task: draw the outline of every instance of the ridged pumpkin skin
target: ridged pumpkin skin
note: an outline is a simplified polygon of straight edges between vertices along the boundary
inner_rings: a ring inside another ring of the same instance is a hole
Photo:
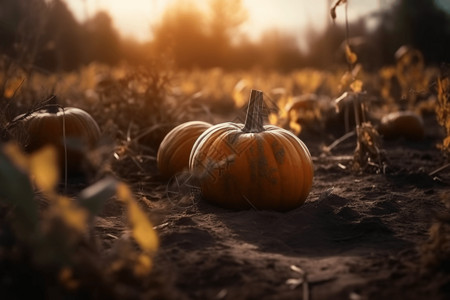
[[[240,209],[254,208],[259,209],[285,211],[301,206],[305,201],[311,189],[313,180],[313,166],[310,153],[305,144],[292,133],[281,128],[271,125],[264,126],[259,132],[245,132],[245,124],[230,123],[217,124],[204,132],[197,140],[193,147],[190,157],[190,168],[193,173],[198,176],[202,195],[206,200],[225,208]]]
[[[206,130],[212,126],[211,124],[201,121],[191,121],[179,125],[170,131],[164,138],[159,147],[157,155],[157,165],[161,175],[163,178],[167,179],[189,167],[189,157],[192,147],[199,136]]]
[[[424,122],[420,115],[414,112],[410,111],[401,111],[397,112],[390,113],[382,118],[378,130],[383,137],[387,139],[393,139],[401,137],[411,140],[420,140],[424,138],[425,134]]]
[[[100,130],[95,120],[86,112],[78,108],[68,107],[63,109],[59,108],[55,111],[40,110],[29,115],[22,119],[22,115],[15,118],[23,124],[28,136],[24,145],[26,151],[31,152],[49,144],[54,145],[57,151],[60,169],[64,171],[65,163],[64,132],[67,151],[67,169],[68,173],[74,173],[82,171],[85,158],[85,153],[96,145],[100,137]]]

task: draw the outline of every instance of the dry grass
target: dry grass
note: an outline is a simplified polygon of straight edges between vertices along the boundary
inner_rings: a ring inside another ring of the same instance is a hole
[[[250,88],[264,91],[268,109],[268,121],[305,136],[319,135],[325,143],[333,145],[328,155],[338,147],[339,138],[352,130],[353,124],[358,131],[353,161],[358,171],[379,171],[384,167],[380,139],[375,126],[383,114],[406,106],[421,107],[421,97],[437,109],[438,119],[448,132],[442,147],[448,152],[449,124],[448,113],[448,79],[440,78],[438,95],[433,95],[429,87],[437,72],[427,68],[418,82],[408,79],[407,85],[394,86],[403,80],[395,70],[400,66],[388,66],[379,73],[367,73],[359,67],[353,74],[344,68],[332,71],[306,69],[284,74],[273,72],[252,71],[227,73],[220,69],[173,73],[170,68],[156,64],[140,68],[125,66],[110,68],[95,64],[87,66],[75,73],[53,74],[30,72],[7,60],[2,60],[0,79],[0,125],[2,142],[16,138],[4,130],[16,115],[34,110],[52,93],[57,95],[62,105],[79,107],[89,112],[99,124],[104,136],[97,150],[88,153],[98,172],[92,175],[91,180],[97,181],[112,173],[131,187],[138,203],[153,220],[158,219],[157,211],[167,209],[158,204],[159,200],[170,198],[173,207],[192,204],[193,195],[185,192],[186,185],[175,182],[164,182],[159,179],[156,167],[156,154],[160,143],[167,132],[182,122],[193,120],[204,120],[212,123],[224,121],[244,121],[238,116],[246,106]],[[92,214],[87,231],[83,234],[74,233],[58,213],[48,214],[52,205],[45,196],[36,192],[35,198],[41,205],[42,216],[49,231],[49,239],[61,243],[60,248],[51,248],[55,256],[66,256],[70,262],[53,261],[37,264],[31,249],[50,245],[30,245],[16,234],[11,223],[14,218],[14,207],[7,203],[0,204],[0,262],[14,269],[11,279],[19,281],[24,272],[31,270],[33,280],[37,280],[36,291],[44,293],[49,286],[58,286],[55,295],[97,298],[107,296],[112,299],[134,298],[137,294],[172,298],[158,276],[141,276],[148,266],[148,260],[141,254],[126,220],[126,205],[117,201],[117,194],[105,198],[100,214]],[[423,248],[423,258],[426,266],[448,265],[449,230],[448,217],[443,216],[431,227],[430,240]],[[363,110],[367,112],[366,118],[353,121],[345,109],[335,112],[335,99],[345,91],[351,91],[365,98]],[[414,97],[406,99],[396,96],[403,94],[405,88],[420,89]],[[83,187],[74,183],[69,188],[69,193],[76,199]],[[76,205],[68,214],[73,214],[80,208]],[[39,281],[39,277],[50,278],[48,282]],[[12,238],[12,244],[6,244],[7,238]],[[312,96],[304,102],[303,95]],[[407,69],[402,61],[402,70]]]

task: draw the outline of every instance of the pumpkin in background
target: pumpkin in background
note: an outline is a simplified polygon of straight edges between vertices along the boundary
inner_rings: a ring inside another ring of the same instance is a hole
[[[162,177],[167,179],[184,170],[184,169],[188,169],[189,163],[189,157],[192,147],[199,136],[206,130],[212,126],[211,124],[200,121],[191,121],[179,125],[170,131],[164,138],[159,147],[157,155],[157,165]]]
[[[196,141],[191,152],[189,164],[191,172],[198,177],[202,195],[206,200],[223,207],[234,209],[246,209],[251,208],[284,211],[303,205],[311,189],[313,180],[313,165],[309,151],[304,143],[291,132],[276,126],[270,125],[264,126],[262,114],[263,100],[261,91],[252,90],[246,118],[245,124],[229,122],[213,126],[204,132]]]
[[[414,112],[410,111],[399,111],[397,112],[389,113],[382,118],[380,124],[378,128],[379,133],[386,139],[393,139],[403,137],[410,140],[419,140],[424,138],[425,134],[424,122],[420,115]]]
[[[100,130],[95,120],[85,111],[81,109],[72,107],[62,108],[56,105],[50,105],[47,109],[43,109],[29,114],[24,114],[15,118],[14,122],[20,123],[25,130],[26,137],[18,140],[27,152],[32,152],[48,144],[53,145],[57,151],[60,170],[64,172],[66,165],[66,154],[67,156],[67,173],[76,173],[83,172],[83,168],[86,163],[86,152],[94,148],[100,137]]]

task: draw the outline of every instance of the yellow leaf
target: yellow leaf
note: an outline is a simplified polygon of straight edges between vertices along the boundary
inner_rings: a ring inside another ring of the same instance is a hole
[[[6,143],[3,148],[3,152],[12,160],[15,165],[23,171],[25,172],[29,172],[29,162],[28,158],[22,151],[18,145],[14,143]]]
[[[450,149],[450,136],[448,136],[444,139],[443,144],[444,148],[446,149]]]
[[[144,213],[140,208],[134,198],[131,191],[126,184],[120,182],[117,186],[117,194],[118,198],[126,204],[128,209],[128,217],[131,224],[133,237],[143,250],[151,252],[156,252],[159,243],[158,238],[155,231],[154,232],[153,226]]]
[[[234,87],[232,95],[234,101],[236,105],[236,106],[240,107],[242,106],[248,101],[246,88],[247,90],[250,85],[252,85],[245,79],[241,79]]]
[[[353,78],[352,74],[350,72],[346,71],[343,75],[340,80],[340,84],[339,88],[341,91],[346,90],[350,83],[352,82]]]
[[[269,123],[273,125],[277,125],[278,119],[277,114],[273,113],[270,113],[268,119],[269,119]]]
[[[53,192],[59,181],[59,172],[56,159],[57,153],[55,148],[51,146],[47,146],[34,153],[30,157],[30,172],[34,178],[36,185],[41,189],[46,192]]]
[[[347,61],[351,64],[352,64],[356,63],[357,59],[357,55],[353,52],[348,44],[347,43],[345,49]]]
[[[291,110],[289,114],[289,118],[290,122],[289,121],[289,126],[292,132],[297,135],[301,132],[302,126],[298,123],[297,122],[298,116],[298,112],[294,110]]]
[[[351,88],[353,92],[358,93],[360,93],[362,91],[363,83],[361,80],[356,80],[351,83],[350,88]]]
[[[140,277],[148,275],[152,268],[153,264],[152,265],[152,260],[150,256],[144,253],[140,253],[136,260],[136,263],[134,267],[134,271],[135,275],[140,276]]]
[[[70,290],[74,290],[78,288],[79,286],[79,282],[76,280],[74,278],[72,269],[68,267],[63,267],[60,271],[58,276],[59,280],[66,288]]]
[[[80,233],[83,233],[87,231],[88,217],[87,211],[76,204],[73,199],[63,196],[55,196],[56,201],[52,204],[51,208],[51,212],[54,216],[59,217],[63,220],[65,224],[74,229]]]
[[[4,97],[9,99],[13,97],[24,81],[24,79],[22,78],[15,78],[7,81],[6,86],[4,90]]]

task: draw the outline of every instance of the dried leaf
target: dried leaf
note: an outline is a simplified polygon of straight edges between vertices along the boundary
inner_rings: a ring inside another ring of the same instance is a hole
[[[362,92],[363,82],[360,80],[356,80],[354,81],[350,84],[350,86],[351,90],[356,93],[358,93]]]
[[[142,277],[148,275],[151,270],[153,265],[151,257],[148,254],[142,253],[140,254],[139,254],[136,260],[136,262],[134,266],[134,272],[136,276]]]
[[[68,267],[63,267],[60,271],[58,277],[59,281],[69,290],[75,290],[79,287],[80,283],[75,279],[74,278],[72,269]]]
[[[353,168],[355,171],[359,171],[360,169],[364,169],[366,166],[371,165],[377,166],[381,171],[385,158],[381,150],[382,149],[381,142],[381,138],[378,132],[372,125],[370,122],[366,122],[356,127],[357,131],[357,145],[355,151],[354,150]]]
[[[51,146],[47,146],[29,156],[29,160],[30,172],[36,184],[42,191],[47,192],[53,192],[57,185],[59,181],[59,170],[57,164],[56,158],[57,154],[55,148]]]
[[[450,149],[450,136],[448,136],[444,139],[443,144],[445,148],[446,149]]]
[[[3,146],[2,152],[6,154],[6,155],[14,164],[17,168],[24,172],[28,173],[29,171],[29,163],[28,158],[25,153],[23,153],[19,146],[17,144],[13,143],[9,143]]]
[[[247,90],[250,85],[251,87],[251,83],[247,81],[249,80],[243,79],[239,80],[234,87],[232,96],[235,103],[237,107],[241,107],[242,106],[248,101]]]
[[[88,212],[83,208],[79,206],[70,198],[63,196],[58,195],[54,198],[49,212],[52,217],[60,218],[65,224],[79,233],[85,233],[87,230]]]
[[[279,119],[277,114],[273,113],[271,113],[270,115],[269,113],[268,121],[269,119],[269,124],[276,125],[278,125],[278,121]]]
[[[336,14],[336,10],[337,6],[342,5],[340,4],[344,4],[348,1],[346,0],[337,0],[335,4],[334,4],[330,10],[330,13],[333,20],[335,20],[337,16]]]
[[[443,78],[439,78],[437,82],[438,100],[436,108],[437,121],[445,129],[446,135],[443,141],[441,148],[447,155],[450,155],[450,77],[445,77]]]
[[[348,71],[346,71],[342,76],[340,80],[339,89],[341,91],[345,91],[354,79],[354,77],[352,73]]]
[[[16,93],[19,89],[25,80],[24,78],[14,78],[7,80],[6,85],[4,91],[4,97],[10,99],[8,98],[13,98]]]
[[[357,56],[351,49],[349,44],[346,44],[345,51],[347,62],[353,65],[354,64],[355,64],[357,60]]]
[[[333,20],[335,20],[337,16],[336,13],[336,6],[333,6],[330,10],[330,14]]]
[[[289,113],[289,125],[290,129],[293,133],[297,135],[301,133],[302,127],[297,121],[299,114],[296,110],[291,110]]]
[[[126,204],[128,209],[128,217],[131,224],[133,237],[143,250],[151,252],[156,252],[159,243],[158,238],[155,231],[154,232],[153,226],[138,205],[131,192],[127,185],[123,183],[119,183],[117,187],[117,194],[118,198]]]

